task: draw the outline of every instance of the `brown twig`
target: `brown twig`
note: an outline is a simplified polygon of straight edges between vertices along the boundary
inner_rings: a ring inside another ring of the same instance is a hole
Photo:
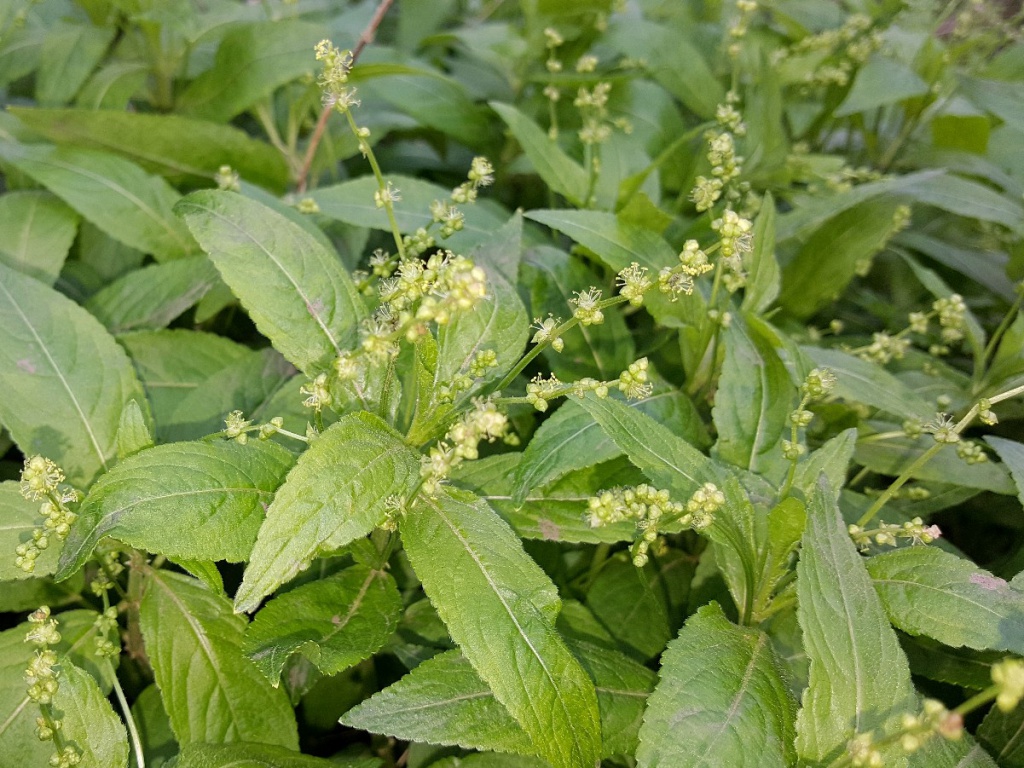
[[[316,152],[325,132],[327,123],[334,106],[332,101],[324,106],[319,116],[309,142],[297,182],[297,190],[300,194],[306,191],[309,174]],[[381,0],[372,18],[360,35],[352,52],[351,63],[353,66],[365,47],[374,41],[376,32],[395,0]]]

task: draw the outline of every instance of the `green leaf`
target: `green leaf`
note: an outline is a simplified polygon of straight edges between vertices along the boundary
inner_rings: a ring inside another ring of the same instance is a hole
[[[552,582],[525,553],[511,529],[483,503],[468,495],[447,495],[420,501],[402,521],[402,535],[406,552],[432,603],[472,666],[530,738],[537,753],[556,768],[575,768],[596,763],[600,740],[597,701],[592,682],[552,627],[560,604]]]
[[[875,55],[859,68],[852,86],[843,101],[834,112],[835,117],[842,117],[884,106],[929,93],[929,85],[908,65],[896,60]]]
[[[143,403],[144,395],[126,354],[90,314],[59,293],[37,281],[0,264],[0,326],[6,331],[0,335],[0,377],[5,397],[0,398],[0,418],[25,455],[40,453],[59,463],[72,484],[85,487],[99,471],[108,469],[116,452],[115,440],[121,411],[132,398]]]
[[[178,99],[177,107],[183,113],[215,122],[226,122],[247,109],[282,85],[319,69],[313,50],[316,42],[324,37],[324,29],[322,25],[296,19],[287,19],[248,24],[229,31],[223,38],[218,48],[214,65],[192,81]]]
[[[59,578],[65,578],[82,566],[102,537],[110,536],[145,551],[188,559],[242,561],[249,555],[263,519],[264,510],[292,463],[292,454],[274,443],[257,441],[243,446],[233,441],[218,440],[211,442],[183,442],[157,446],[124,460],[95,483],[79,508],[77,519],[62,551]]]
[[[670,622],[666,597],[657,567],[652,563],[637,569],[625,554],[620,554],[606,563],[591,584],[586,597],[586,605],[601,624],[630,656],[644,663],[659,654],[671,638],[674,629]]]
[[[464,656],[457,650],[440,654],[422,663],[403,678],[346,713],[341,722],[347,726],[390,735],[404,740],[461,746],[465,748],[530,755],[533,747],[527,735],[498,701]],[[580,643],[574,647],[581,662],[594,679],[601,713],[603,742],[602,757],[631,753],[635,749],[639,725],[648,694],[654,683],[654,673],[618,653]]]
[[[244,618],[232,614],[230,603],[192,578],[165,571],[152,571],[148,578],[140,609],[140,624],[149,660],[178,743],[250,741],[298,749],[297,730],[292,709],[283,690],[273,688],[243,653],[241,646],[246,625]]]
[[[1009,712],[1004,712],[994,705],[988,712],[977,731],[977,738],[988,750],[1001,768],[1024,768],[1024,708],[1018,706]]]
[[[152,409],[158,438],[166,439],[168,427],[174,424],[173,414],[181,403],[219,371],[234,363],[254,357],[253,351],[224,337],[208,333],[183,329],[129,333],[119,338],[121,345],[125,347],[138,373]]]
[[[247,181],[281,192],[288,183],[288,169],[282,155],[274,148],[233,127],[171,114],[154,114],[125,111],[82,109],[45,109],[17,107],[10,110],[22,123],[54,143],[109,151],[133,161],[149,172],[175,179],[209,182],[222,165],[228,164]]]
[[[905,417],[912,416],[925,421],[931,420],[935,414],[935,408],[901,381],[880,366],[841,351],[801,345],[800,349],[817,366],[831,369],[838,377],[833,395],[847,400],[865,404],[897,416]]]
[[[240,612],[254,611],[262,598],[303,570],[317,556],[337,549],[367,534],[384,521],[390,496],[405,500],[419,480],[419,459],[398,434],[373,414],[361,412],[343,418],[320,435],[300,457],[268,509],[242,583],[235,598],[235,609]]]
[[[801,245],[799,250],[783,269],[782,289],[779,301],[788,311],[803,319],[832,302],[843,293],[861,265],[870,262],[897,230],[896,213],[900,201],[890,196],[884,196],[861,203],[837,214],[825,223]],[[938,180],[944,184],[952,177],[942,176]],[[828,258],[822,258],[822,253],[828,253]]]
[[[113,333],[118,334],[132,330],[159,329],[167,326],[176,318],[199,301],[220,280],[217,271],[206,257],[201,256],[152,265],[131,272],[96,293],[86,302],[85,307]]]
[[[985,110],[1019,130],[1024,130],[1024,82],[1010,80],[1006,81],[976,78],[961,75],[962,87],[957,91]]]
[[[27,501],[20,492],[20,484],[15,481],[5,481],[0,484],[0,550],[4,555],[0,560],[0,582],[27,579],[31,576],[42,577],[55,571],[60,548],[54,544],[42,552],[35,562],[35,568],[31,575],[15,565],[15,548],[20,545],[32,541],[32,531],[42,527],[43,519],[39,512],[40,502]]]
[[[857,432],[856,428],[850,428],[833,437],[818,449],[812,452],[806,460],[798,464],[794,478],[794,486],[803,490],[805,496],[811,496],[819,478],[824,473],[830,485],[838,495],[839,490],[845,485],[846,477],[856,444]]]
[[[53,709],[61,714],[63,737],[82,751],[81,765],[98,768],[125,768],[128,758],[128,742],[124,727],[92,676],[65,658],[61,658],[60,687],[53,700]],[[24,640],[31,625],[23,623],[0,634],[0,754],[8,758],[16,756],[23,765],[45,765],[54,751],[52,742],[41,742],[36,735],[36,719],[39,715],[38,706],[30,701],[25,692],[24,672],[34,654],[34,648]]]
[[[624,56],[632,56],[641,51],[653,78],[699,117],[707,119],[714,116],[717,105],[724,102],[725,96],[723,88],[696,46],[676,29],[669,25],[650,20],[621,17],[610,23],[606,42]]]
[[[197,246],[187,231],[170,210],[180,196],[161,178],[149,175],[133,163],[111,154],[78,148],[0,143],[0,158],[43,185],[89,221],[118,241],[163,260],[178,258],[196,252]]]
[[[178,753],[178,746],[162,703],[159,692],[155,684],[150,684],[137,696],[131,707],[131,712],[143,744],[145,764],[157,768],[166,763]]]
[[[0,262],[51,285],[59,274],[78,230],[78,215],[58,198],[46,191],[18,191],[0,195]]]
[[[953,175],[947,175],[940,177],[930,177],[918,179],[912,184],[904,188],[903,192],[916,202],[930,205],[957,215],[973,219],[1001,224],[1019,234],[1024,232],[1024,206],[1008,195],[1002,194],[983,184]]]
[[[748,273],[741,309],[755,313],[761,313],[770,306],[779,295],[780,287],[780,269],[775,254],[775,231],[776,211],[773,197],[769,191],[763,199],[760,212],[754,222],[752,250],[743,255],[744,268]]]
[[[648,416],[613,399],[600,399],[589,393],[580,403],[623,452],[648,478],[656,487],[670,491],[673,499],[684,503],[699,486],[707,482],[722,483],[723,471],[716,467],[712,461],[683,439]]]
[[[488,104],[504,121],[540,177],[553,192],[560,194],[576,207],[585,206],[589,185],[589,178],[586,170],[578,163],[567,155],[555,141],[529,117],[511,105],[493,101]]]
[[[719,435],[715,450],[720,459],[756,473],[773,473],[786,463],[781,454],[780,441],[788,424],[788,416],[797,403],[798,397],[785,365],[772,346],[759,335],[751,332],[739,316],[721,334],[725,352],[712,416]]]
[[[1024,444],[1006,439],[988,435],[984,439],[994,450],[1007,468],[1016,486],[1018,498],[1024,506]]]
[[[637,763],[640,768],[678,768],[714,764],[736,766],[783,767],[793,765],[795,757],[793,745],[795,704],[781,674],[779,663],[767,635],[755,628],[738,627],[727,620],[718,604],[710,603],[692,616],[662,657],[659,683],[650,698],[640,735]]]
[[[36,97],[40,104],[50,106],[64,104],[71,100],[107,51],[116,31],[113,26],[97,27],[82,23],[61,23],[49,30],[44,39],[36,85]]]
[[[341,351],[355,344],[358,322],[365,317],[366,311],[352,281],[338,258],[295,224],[263,205],[233,192],[200,191],[185,198],[174,208],[184,219],[227,283],[245,306],[257,327],[289,361],[308,374],[326,370]]]
[[[915,479],[939,482],[949,482],[952,477],[960,486],[985,490],[1004,495],[1014,495],[1016,488],[1005,466],[989,461],[969,465],[960,459],[953,447],[942,450],[910,475]],[[936,443],[931,435],[924,435],[916,439],[897,437],[883,441],[858,443],[854,456],[856,461],[874,472],[895,477],[911,466],[923,452]]]
[[[146,417],[136,400],[132,400],[127,403],[120,416],[116,437],[117,455],[118,459],[122,460],[139,452],[153,447],[154,443]]]
[[[809,498],[807,523],[797,570],[798,616],[810,665],[810,677],[797,723],[797,752],[807,761],[827,762],[846,752],[846,744],[854,735],[883,727],[890,718],[918,708],[911,682],[909,668],[861,558],[847,532],[831,490],[823,480]]]
[[[933,547],[918,546],[885,553],[871,558],[867,563],[867,568],[891,622],[898,628],[913,635],[926,635],[952,647],[966,646],[978,650],[1001,650],[1024,655],[1024,595],[1005,581],[953,554]]]
[[[297,587],[272,600],[256,614],[246,633],[243,649],[276,687],[286,662],[293,653],[299,652],[326,675],[333,675],[369,657],[381,648],[395,630],[403,607],[394,579],[386,572],[361,565],[355,565],[331,576]]]
[[[277,746],[255,743],[216,744],[191,744],[184,746],[173,764],[175,768],[377,768],[381,763],[375,758],[354,758],[334,757],[329,760],[305,755]]]
[[[515,472],[513,502],[522,503],[531,491],[545,486],[572,471],[594,465],[621,455],[622,450],[580,403],[569,399],[551,416],[544,421],[532,437]],[[624,407],[642,412],[692,444],[701,445],[706,443],[706,434],[695,407],[686,395],[676,390],[668,389],[638,400],[623,402]]]

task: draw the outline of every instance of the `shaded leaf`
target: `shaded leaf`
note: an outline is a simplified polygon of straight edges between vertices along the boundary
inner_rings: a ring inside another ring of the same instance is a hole
[[[78,230],[78,215],[57,197],[45,191],[18,191],[0,195],[0,262],[51,285],[59,274]]]

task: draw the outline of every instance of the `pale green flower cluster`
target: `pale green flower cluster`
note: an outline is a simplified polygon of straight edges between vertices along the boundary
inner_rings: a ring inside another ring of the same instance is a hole
[[[438,442],[421,461],[422,491],[428,495],[435,496],[453,468],[464,461],[478,459],[480,443],[485,441],[491,443],[506,436],[509,426],[508,419],[493,402],[486,400],[475,400],[473,408],[448,430],[444,439]]]
[[[63,471],[50,459],[37,455],[26,459],[21,476],[20,489],[23,497],[30,501],[42,501],[39,511],[44,523],[32,531],[31,540],[18,545],[15,550],[15,565],[27,573],[33,573],[37,558],[55,541],[60,542],[66,539],[77,516],[67,505],[80,500],[80,494],[75,490],[63,484],[65,477]]]
[[[851,765],[857,768],[884,768],[885,762],[881,749],[886,743],[896,743],[905,754],[911,754],[920,750],[927,740],[937,734],[948,740],[954,741],[960,739],[963,733],[963,718],[959,713],[950,711],[940,700],[928,698],[922,702],[922,710],[920,714],[904,713],[900,719],[898,730],[892,735],[880,741],[876,741],[873,733],[863,733],[856,736],[847,743],[847,755]]]
[[[40,716],[36,718],[36,736],[41,741],[54,741],[55,752],[48,761],[51,768],[72,768],[81,762],[82,754],[78,748],[65,742],[61,734],[63,722],[54,715],[52,703],[60,687],[58,657],[53,647],[60,643],[61,637],[56,620],[51,617],[49,607],[42,606],[27,617],[31,627],[24,640],[37,648],[25,672],[26,696],[40,708]]]
[[[912,545],[929,544],[942,537],[941,531],[937,525],[925,525],[921,517],[915,517],[910,521],[900,524],[888,524],[879,520],[875,528],[868,529],[852,524],[848,526],[848,532],[856,545],[862,552],[869,551],[872,545],[893,547],[897,546],[899,538],[909,540]]]
[[[596,396],[602,399],[607,397],[611,387],[616,388],[629,399],[641,399],[650,395],[654,388],[649,382],[648,372],[649,364],[647,358],[641,358],[630,364],[616,380],[603,381],[587,377],[570,383],[563,383],[553,374],[546,378],[539,374],[529,382],[524,400],[540,412],[544,412],[548,409],[550,401],[565,396],[571,395],[582,398],[589,392],[594,392]]]

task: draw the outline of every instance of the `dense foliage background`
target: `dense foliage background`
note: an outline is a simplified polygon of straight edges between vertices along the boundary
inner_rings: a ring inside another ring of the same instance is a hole
[[[538,768],[733,766],[1024,766],[1024,441],[1024,314],[1024,44],[1020,3],[861,0],[398,1],[0,0],[0,477],[0,766]]]

